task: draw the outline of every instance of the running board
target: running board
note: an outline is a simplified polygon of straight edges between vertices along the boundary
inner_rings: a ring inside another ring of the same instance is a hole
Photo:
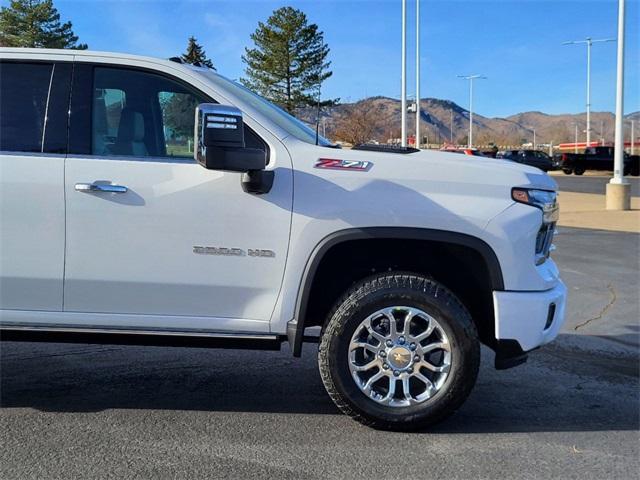
[[[235,334],[194,330],[195,331],[182,331],[162,330],[158,331],[97,328],[28,326],[2,325],[0,329],[0,341],[68,343],[123,345],[191,347],[202,348],[220,348],[266,350],[280,350],[281,343],[287,338],[283,336],[264,334]]]

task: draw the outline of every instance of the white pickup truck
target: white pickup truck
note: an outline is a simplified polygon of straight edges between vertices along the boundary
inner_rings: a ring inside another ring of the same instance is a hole
[[[456,410],[469,394],[478,375],[481,343],[495,350],[495,367],[506,368],[524,362],[527,352],[555,338],[564,319],[566,290],[549,255],[558,213],[555,182],[540,170],[510,162],[431,151],[369,147],[341,149],[261,97],[210,70],[166,60],[100,52],[0,48],[0,336],[4,340],[71,342],[277,349],[287,340],[294,356],[300,356],[303,342],[319,342],[319,371],[329,394],[341,410],[367,425],[398,430],[424,428]]]

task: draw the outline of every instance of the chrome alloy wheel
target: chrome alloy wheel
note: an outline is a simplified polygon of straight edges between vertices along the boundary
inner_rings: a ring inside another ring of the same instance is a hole
[[[451,366],[451,345],[443,329],[433,317],[421,310],[412,307],[394,306],[377,311],[362,321],[353,334],[349,347],[349,368],[355,383],[366,396],[383,405],[394,407],[404,407],[424,402],[435,395],[443,386],[449,374]]]

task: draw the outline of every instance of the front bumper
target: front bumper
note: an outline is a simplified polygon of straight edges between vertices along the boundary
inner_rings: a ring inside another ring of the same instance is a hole
[[[528,292],[516,291],[494,291],[493,296],[495,319],[495,333],[498,343],[511,343],[517,342],[522,352],[526,352],[552,341],[558,334],[564,322],[567,289],[561,280],[557,280],[556,286],[549,290]]]

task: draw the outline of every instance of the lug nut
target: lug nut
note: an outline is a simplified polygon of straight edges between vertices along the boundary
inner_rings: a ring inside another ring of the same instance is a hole
[[[389,365],[386,363],[383,364],[383,369],[387,370],[388,368],[389,370]]]
[[[396,370],[392,373],[396,376],[396,377],[400,375],[400,372]]]
[[[407,369],[407,372],[411,374],[412,372],[413,374],[413,368],[411,367]]]
[[[387,347],[392,347],[393,345],[393,341],[391,340],[387,340],[386,343]]]
[[[415,350],[417,348],[416,344],[412,342],[410,345],[410,349],[413,350]]]
[[[414,356],[414,361],[416,362],[420,361],[420,357],[417,355]]]
[[[383,350],[382,349],[379,353],[379,356],[383,358],[386,357],[386,352]]]
[[[398,341],[401,345],[405,343],[405,339],[402,335],[398,340]]]

